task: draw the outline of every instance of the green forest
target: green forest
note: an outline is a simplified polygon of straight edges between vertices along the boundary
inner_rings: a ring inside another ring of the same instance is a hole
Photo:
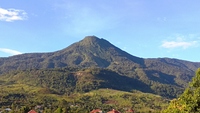
[[[164,107],[165,109],[169,101],[168,99],[158,95],[148,93],[144,93],[135,89],[140,86],[133,86],[129,78],[125,77],[125,78],[112,71],[107,69],[93,68],[79,69],[81,68],[60,68],[58,69],[35,69],[19,71],[14,71],[4,74],[0,78],[0,96],[1,98],[0,103],[1,109],[4,113],[6,108],[12,109],[9,113],[26,113],[32,109],[36,110],[37,112],[48,113],[85,113],[89,112],[94,109],[100,109],[104,111],[108,111],[114,109],[121,110],[119,111],[124,112],[128,109],[133,109],[138,112],[160,112]],[[130,81],[129,85],[126,84]],[[39,106],[39,108],[36,107]]]
[[[2,113],[26,113],[32,109],[40,113],[88,113],[94,109],[100,109],[104,111],[109,111],[113,109],[119,110],[122,113],[129,109],[134,109],[136,113],[143,113],[152,112],[156,113],[163,112],[185,113],[194,112],[199,112],[200,94],[199,90],[200,80],[200,69],[197,70],[196,75],[189,84],[188,88],[176,99],[171,99],[167,97],[149,93],[145,93],[138,90],[130,90],[132,85],[129,86],[122,82],[118,85],[119,81],[125,78],[120,78],[121,76],[116,73],[110,70],[97,68],[87,68],[83,69],[77,68],[60,68],[58,69],[38,69],[32,70],[14,71],[4,74],[0,78],[0,104]],[[10,111],[6,111],[7,107],[11,109]],[[112,78],[114,77],[120,76],[119,78]],[[133,87],[139,87],[138,85]]]

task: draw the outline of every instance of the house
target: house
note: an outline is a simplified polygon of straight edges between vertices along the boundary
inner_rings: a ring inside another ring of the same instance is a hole
[[[112,111],[106,112],[109,113],[122,113],[114,109]]]
[[[125,112],[127,113],[134,113],[134,110],[132,109],[130,109]]]
[[[93,110],[89,113],[103,113],[102,110],[98,109],[94,110]]]
[[[36,111],[32,110],[31,110],[27,113],[38,113]]]

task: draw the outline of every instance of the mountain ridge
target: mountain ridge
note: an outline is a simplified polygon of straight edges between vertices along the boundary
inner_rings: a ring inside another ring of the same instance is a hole
[[[152,58],[146,59],[134,56],[126,52],[115,46],[108,41],[104,39],[93,36],[87,36],[82,40],[78,42],[72,44],[66,48],[54,52],[44,53],[28,53],[5,58],[0,58],[0,74],[6,73],[12,70],[40,69],[59,68],[69,67],[88,68],[103,68],[111,70],[121,75],[141,82],[149,86],[156,94],[174,97],[180,93],[178,89],[182,89],[186,87],[188,83],[194,75],[196,69],[200,66],[200,62],[193,62],[176,59],[166,58]],[[170,95],[172,92],[175,95]],[[167,93],[166,91],[171,91]],[[163,94],[164,91],[166,94]]]

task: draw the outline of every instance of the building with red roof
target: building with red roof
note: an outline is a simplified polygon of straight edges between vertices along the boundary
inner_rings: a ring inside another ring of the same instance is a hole
[[[134,110],[132,109],[130,109],[125,112],[127,113],[134,113]]]
[[[32,110],[31,110],[27,113],[38,113],[36,111]]]
[[[122,113],[118,111],[113,109],[112,111],[106,112],[109,113]]]

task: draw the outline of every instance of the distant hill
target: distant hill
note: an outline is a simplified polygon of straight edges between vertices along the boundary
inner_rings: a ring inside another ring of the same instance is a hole
[[[66,67],[83,68],[102,68],[105,75],[111,75],[113,80],[115,79],[119,80],[114,82],[108,78],[103,78],[107,82],[103,86],[101,83],[100,87],[107,87],[115,89],[119,88],[128,90],[135,89],[145,92],[149,92],[157,94],[168,97],[175,97],[182,92],[185,87],[193,76],[196,69],[200,66],[200,62],[192,62],[176,59],[164,58],[160,58],[146,59],[137,57],[123,51],[104,39],[101,39],[95,36],[87,36],[82,40],[73,44],[66,48],[55,52],[47,53],[28,53],[4,58],[0,58],[0,73],[4,75],[9,72],[13,70],[27,70],[23,72],[24,74],[28,70],[35,69],[41,70],[39,69],[62,68]],[[94,80],[101,81],[102,78],[93,79]],[[86,76],[84,72],[82,76]],[[105,71],[109,69],[111,71]],[[110,84],[116,84],[113,86]],[[123,85],[123,88],[119,87]],[[40,75],[35,74],[40,77]],[[82,82],[83,84],[86,82]],[[89,89],[91,90],[95,88]]]

